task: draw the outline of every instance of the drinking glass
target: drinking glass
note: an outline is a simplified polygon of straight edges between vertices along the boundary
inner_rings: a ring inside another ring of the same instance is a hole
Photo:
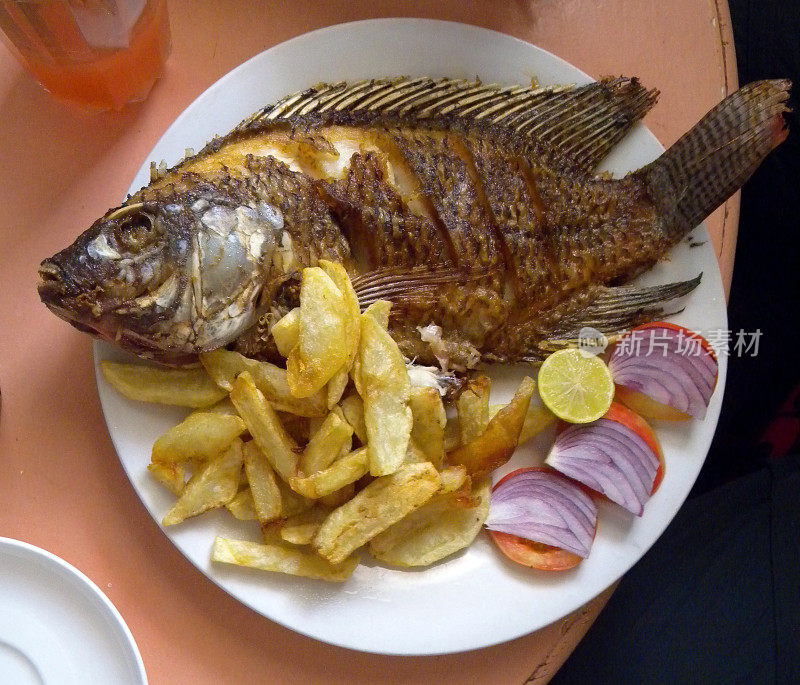
[[[0,35],[15,55],[44,88],[54,95],[93,110],[121,109],[127,103],[145,99],[162,69],[171,47],[166,0],[0,0]]]

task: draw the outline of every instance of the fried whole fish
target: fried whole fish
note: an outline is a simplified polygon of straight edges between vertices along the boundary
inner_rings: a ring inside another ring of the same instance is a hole
[[[656,102],[657,92],[643,88],[636,79],[616,78],[580,87],[506,88],[453,79],[403,79],[316,86],[269,106],[168,171],[154,172],[152,182],[95,222],[74,244],[41,263],[39,293],[48,308],[81,330],[97,335],[141,356],[170,364],[191,363],[199,352],[227,345],[252,356],[271,356],[270,324],[298,303],[299,271],[323,258],[343,263],[364,306],[379,298],[392,300],[391,332],[408,358],[464,370],[482,361],[539,360],[556,340],[572,339],[585,324],[610,333],[663,314],[666,302],[689,293],[701,279],[646,288],[624,284],[650,267],[743,184],[770,151],[787,137],[783,119],[790,83],[778,80],[752,83],[725,99],[656,161],[616,181],[594,172],[607,153]]]

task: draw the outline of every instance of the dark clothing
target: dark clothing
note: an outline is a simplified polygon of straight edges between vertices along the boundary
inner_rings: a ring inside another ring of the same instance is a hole
[[[730,0],[740,84],[764,78],[790,78],[795,85],[790,103],[795,112],[787,116],[790,136],[764,163],[743,189],[737,249],[728,311],[730,331],[762,332],[758,356],[730,354],[727,385],[719,425],[709,454],[691,496],[662,537],[623,580],[604,611],[552,682],[558,685],[573,683],[800,683],[800,445],[795,441],[800,425],[800,306],[800,123],[797,117],[800,87],[800,0]],[[775,461],[794,442],[793,455]]]
[[[695,487],[694,494],[706,491],[722,482],[759,469],[763,463],[753,456],[761,437],[792,388],[800,382],[800,307],[798,303],[800,292],[800,129],[800,0],[731,0],[730,4],[740,84],[766,78],[789,78],[794,82],[789,106],[795,111],[786,115],[789,132],[788,139],[770,155],[743,188],[736,254],[728,310],[730,331],[762,332],[758,354],[754,356],[730,354],[728,378],[720,421],[707,461]]]
[[[579,647],[553,679],[555,685],[574,683],[800,683],[800,456],[796,455],[688,501],[659,540],[625,578]]]

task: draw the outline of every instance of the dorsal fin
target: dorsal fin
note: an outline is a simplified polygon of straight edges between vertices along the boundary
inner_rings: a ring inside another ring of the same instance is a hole
[[[539,138],[558,148],[588,170],[593,170],[606,154],[655,103],[658,92],[645,90],[635,78],[609,78],[588,85],[529,88],[518,86],[504,87],[473,81],[443,78],[398,78],[351,83],[322,84],[287,97],[255,114],[241,123],[235,131],[242,132],[273,122],[298,120],[311,117],[317,120],[351,115],[360,121],[380,119],[472,122],[503,129],[517,136]]]

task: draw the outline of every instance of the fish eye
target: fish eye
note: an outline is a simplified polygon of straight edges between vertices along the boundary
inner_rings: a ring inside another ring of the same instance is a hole
[[[113,229],[113,238],[118,247],[129,253],[134,253],[140,251],[154,241],[156,237],[156,232],[152,218],[144,212],[138,212],[135,214],[124,217]]]

